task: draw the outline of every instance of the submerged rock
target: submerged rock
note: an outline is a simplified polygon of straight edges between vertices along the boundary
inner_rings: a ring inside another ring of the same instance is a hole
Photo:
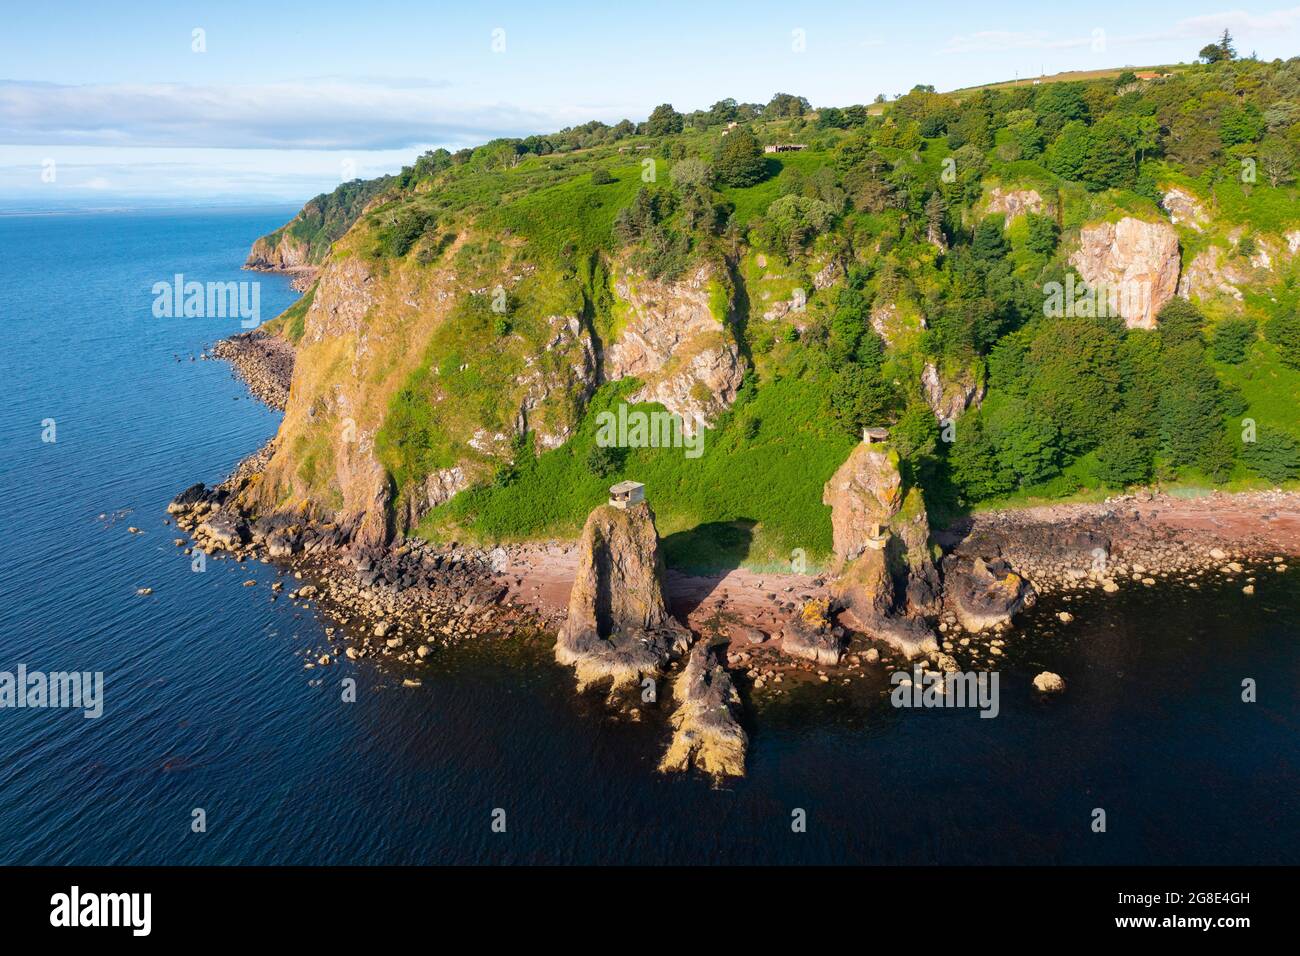
[[[591,512],[582,532],[578,569],[570,595],[567,618],[558,635],[555,650],[557,662],[575,667],[580,690],[595,682],[610,680],[614,690],[635,684],[646,676],[658,676],[669,659],[683,652],[690,644],[690,633],[670,616],[664,596],[664,568],[653,513],[645,501],[623,508],[603,504]]]
[[[670,718],[675,731],[670,745],[660,764],[660,771],[684,771],[693,766],[717,779],[744,775],[744,762],[748,739],[736,716],[741,700],[730,676],[711,648],[702,643],[693,649],[683,672],[674,686],[674,697],[679,706]]]

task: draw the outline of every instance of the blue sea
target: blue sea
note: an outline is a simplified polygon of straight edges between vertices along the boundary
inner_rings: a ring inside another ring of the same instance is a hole
[[[1047,600],[1026,617],[1002,667],[999,717],[981,720],[974,711],[894,710],[875,685],[815,685],[773,705],[748,705],[749,776],[719,789],[697,776],[665,778],[654,770],[668,733],[661,720],[615,721],[598,697],[575,696],[571,673],[553,664],[546,644],[496,640],[441,654],[417,689],[364,663],[305,669],[305,660],[329,643],[313,614],[270,599],[274,566],[213,560],[196,572],[164,522],[169,499],[194,481],[217,482],[275,432],[278,415],[252,400],[224,363],[192,360],[210,343],[240,330],[239,319],[155,318],[151,286],[181,273],[197,281],[259,281],[263,319],[295,300],[285,278],[238,271],[252,240],[285,222],[293,208],[0,217],[0,448],[0,670],[103,672],[103,716],[89,720],[78,710],[0,708],[0,864],[747,863],[1300,863],[1300,575],[1265,575],[1251,598],[1239,586],[1144,589],[1070,606],[1078,621],[1061,629]],[[1029,686],[1042,668],[1065,675],[1066,694],[1043,702]],[[1242,701],[1243,679],[1257,681],[1258,701]],[[357,701],[344,702],[340,685],[355,678]],[[1095,809],[1106,811],[1106,832],[1094,832]]]

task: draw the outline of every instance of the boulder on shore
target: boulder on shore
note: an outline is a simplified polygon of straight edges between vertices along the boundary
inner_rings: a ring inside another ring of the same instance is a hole
[[[830,604],[826,599],[813,599],[804,603],[786,623],[781,633],[781,651],[788,655],[826,665],[837,665],[844,652],[842,636],[829,617]]]
[[[667,660],[683,652],[690,644],[690,632],[671,617],[665,600],[663,584],[664,568],[653,514],[648,503],[642,502],[623,509],[601,504],[590,513],[581,535],[579,564],[571,593],[566,621],[558,634],[555,651],[557,662],[575,667],[580,690],[595,682],[610,680],[615,690],[638,683],[645,676],[658,676]]]
[[[982,558],[966,559],[950,555],[944,565],[945,603],[956,615],[964,628],[974,634],[1002,624],[1008,623],[1022,608],[1035,604],[1037,595],[1030,583],[1014,572],[1007,562],[1000,560],[987,561]]]
[[[701,642],[692,650],[684,670],[674,686],[674,697],[679,706],[670,719],[674,729],[672,741],[659,766],[662,772],[684,771],[693,766],[719,780],[725,777],[743,776],[747,737],[736,716],[741,700],[729,674],[710,647]]]

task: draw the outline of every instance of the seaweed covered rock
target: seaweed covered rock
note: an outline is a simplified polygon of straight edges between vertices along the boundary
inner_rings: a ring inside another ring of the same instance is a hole
[[[945,562],[944,572],[945,586],[945,604],[954,612],[965,629],[977,633],[1001,624],[1009,623],[1014,615],[1022,609],[1035,603],[1037,595],[1032,586],[1005,561],[996,559],[988,561],[979,557],[969,559],[951,555]]]
[[[671,717],[674,733],[669,748],[659,764],[662,772],[684,771],[693,766],[719,780],[725,777],[743,776],[748,738],[736,717],[742,701],[726,669],[710,647],[701,642],[692,650],[684,670],[674,686],[674,698],[679,705]]]
[[[939,651],[938,642],[928,625],[920,616],[894,613],[896,594],[888,558],[884,550],[869,550],[847,565],[839,577],[831,584],[831,592],[842,621],[853,630],[870,635],[889,644],[909,659]]]
[[[830,619],[830,603],[825,599],[813,599],[804,603],[786,623],[781,633],[781,648],[783,653],[822,664],[831,665],[838,664],[844,650],[841,632]]]
[[[581,533],[579,566],[570,595],[567,618],[558,635],[555,650],[557,662],[575,667],[580,690],[595,682],[610,680],[614,690],[635,684],[644,676],[658,676],[667,660],[688,648],[691,634],[670,616],[664,596],[663,583],[664,568],[653,514],[648,503],[642,502],[623,508],[603,504],[591,512]]]

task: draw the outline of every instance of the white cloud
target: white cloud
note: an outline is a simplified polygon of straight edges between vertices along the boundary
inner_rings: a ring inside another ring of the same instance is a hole
[[[167,83],[70,85],[0,80],[0,144],[23,144],[308,149],[391,149],[431,142],[463,144],[477,143],[499,136],[551,131],[594,118],[588,109],[526,109],[505,103],[473,103],[451,92],[445,84],[325,78],[313,81],[256,85],[198,86]]]

